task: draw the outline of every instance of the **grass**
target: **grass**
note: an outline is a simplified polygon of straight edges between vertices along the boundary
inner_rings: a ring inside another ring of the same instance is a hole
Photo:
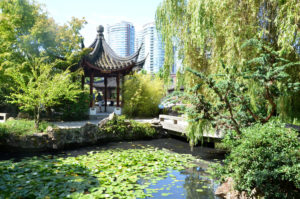
[[[0,123],[0,138],[1,136],[1,135],[10,134],[14,134],[19,136],[30,135],[37,133],[37,131],[34,126],[35,126],[34,121],[32,120],[25,120],[21,119],[23,120],[11,120],[7,121],[4,123]],[[42,121],[39,126],[38,132],[44,132],[45,132],[48,126],[52,126],[54,125],[44,121]]]
[[[191,163],[194,159],[191,155],[185,155],[168,152],[148,147],[150,148],[124,150],[120,149],[108,150],[97,152],[89,152],[88,154],[75,157],[67,157],[49,156],[26,158],[19,162],[5,161],[0,162],[0,198],[120,198],[127,198],[125,199],[151,197],[152,193],[158,192],[156,189],[151,190],[149,186],[167,177],[170,169],[177,170],[182,170],[187,165],[190,167],[196,166]]]

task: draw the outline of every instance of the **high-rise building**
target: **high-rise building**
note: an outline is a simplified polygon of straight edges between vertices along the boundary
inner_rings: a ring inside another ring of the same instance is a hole
[[[134,51],[135,29],[132,23],[124,21],[123,21],[113,25],[107,25],[107,29],[108,43],[110,46],[115,52],[117,54],[120,56],[129,56],[134,53]]]
[[[163,67],[164,61],[164,50],[162,41],[160,33],[157,30],[154,22],[152,22],[144,25],[142,30],[138,34],[136,39],[136,43],[135,47],[138,48],[143,42],[143,45],[140,54],[140,59],[148,55],[148,59],[147,57],[144,67],[144,68],[147,72],[154,73],[158,72],[161,67]]]

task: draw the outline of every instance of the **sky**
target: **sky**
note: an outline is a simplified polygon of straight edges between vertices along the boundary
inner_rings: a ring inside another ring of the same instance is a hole
[[[84,17],[88,24],[82,29],[81,33],[84,38],[85,44],[86,46],[90,45],[95,38],[97,33],[96,30],[97,26],[102,25],[106,27],[107,24],[113,25],[112,24],[122,21],[132,22],[135,27],[136,31],[141,29],[144,24],[151,22],[155,20],[155,14],[157,6],[164,0],[35,0],[39,3],[44,5],[45,10],[47,10],[50,17],[53,17],[56,22],[61,25],[71,20],[72,16],[80,19]]]

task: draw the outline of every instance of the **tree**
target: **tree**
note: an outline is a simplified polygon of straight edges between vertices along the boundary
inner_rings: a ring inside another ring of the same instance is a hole
[[[214,0],[164,0],[157,9],[156,16],[156,23],[158,28],[161,32],[165,46],[165,75],[170,75],[170,68],[173,64],[174,46],[178,49],[183,61],[184,81],[186,90],[191,91],[189,94],[203,96],[205,100],[215,107],[219,105],[219,101],[216,97],[216,93],[208,88],[201,87],[201,89],[193,90],[198,85],[202,83],[205,79],[197,77],[196,73],[191,73],[186,70],[188,68],[199,73],[204,77],[211,76],[216,83],[224,81],[223,75],[226,74],[236,77],[235,80],[238,85],[248,85],[247,89],[244,94],[247,98],[250,108],[260,115],[259,118],[267,119],[266,114],[274,115],[279,113],[287,119],[300,118],[300,95],[291,91],[292,89],[281,89],[281,93],[279,97],[273,95],[267,100],[262,96],[265,92],[259,81],[254,81],[255,73],[259,64],[255,64],[255,60],[263,59],[262,54],[276,58],[288,60],[292,63],[299,61],[300,31],[300,2],[296,0],[284,1],[276,1],[260,0],[256,1]],[[300,81],[300,69],[299,65],[290,65],[284,72],[289,75],[290,83],[295,84]],[[203,121],[198,123],[199,119],[198,116],[191,114],[190,119],[191,134],[189,136],[193,139],[199,137],[199,133],[197,129],[202,129],[201,125]],[[255,40],[272,49],[275,54],[271,52],[263,52],[258,48],[246,48],[242,45],[249,39]],[[271,64],[273,73],[282,70],[281,66],[288,63],[275,61],[268,59],[266,66]],[[238,76],[246,70],[253,70],[249,78]],[[284,78],[278,81],[277,87],[281,88],[281,84],[286,88]],[[274,110],[276,104],[276,111],[262,105],[270,102]],[[263,82],[268,83],[266,78],[270,71],[265,71]],[[219,61],[222,61],[227,67],[223,68]],[[186,104],[193,104],[194,98]],[[262,113],[258,113],[262,109]]]
[[[40,120],[40,116],[41,110],[45,109],[45,107],[50,107],[58,104],[61,102],[57,99],[67,99],[75,102],[77,96],[82,92],[79,85],[72,82],[72,76],[68,69],[63,72],[55,72],[55,64],[46,62],[46,58],[34,58],[28,60],[21,65],[19,65],[6,71],[7,75],[13,79],[17,87],[12,88],[12,93],[9,97],[9,102],[17,104],[22,110],[35,112],[34,113],[35,126],[38,130]]]
[[[143,116],[144,117],[152,117],[157,115],[159,111],[158,106],[163,96],[164,92],[163,85],[163,81],[158,77],[151,76],[150,74],[136,73],[128,77],[125,81],[123,89],[124,89],[124,94],[123,98],[124,104],[124,113],[131,117]]]
[[[39,59],[43,59],[45,63],[55,63],[55,70],[64,70],[75,64],[77,64],[81,54],[82,54],[80,45],[81,37],[79,31],[85,23],[85,19],[79,20],[81,19],[72,18],[70,22],[62,26],[55,23],[53,19],[48,17],[48,14],[43,10],[41,6],[34,1],[26,0],[2,0],[0,3],[0,110],[1,108],[1,103],[5,108],[7,105],[6,100],[12,91],[7,88],[15,87],[17,86],[11,76],[7,75],[6,70],[18,70],[15,68],[30,60]],[[21,72],[32,72],[24,70]]]
[[[246,63],[242,72],[238,72],[236,67],[226,67],[224,63],[221,65],[226,73],[218,74],[206,74],[187,67],[187,70],[199,78],[200,82],[191,89],[187,90],[183,93],[177,92],[165,99],[170,102],[179,101],[185,105],[180,107],[187,113],[190,124],[188,130],[187,135],[190,140],[190,145],[197,144],[204,130],[208,130],[211,126],[219,130],[222,129],[226,131],[234,130],[240,137],[242,128],[247,127],[255,123],[267,123],[272,117],[277,115],[278,99],[288,91],[296,93],[300,90],[300,82],[293,82],[290,75],[287,72],[291,67],[300,66],[300,62],[292,62],[281,57],[279,52],[264,44],[257,40],[252,39],[244,43],[243,48],[256,48],[260,55]],[[251,105],[251,96],[249,92],[254,83],[258,89],[255,91],[255,105]],[[248,85],[248,80],[254,81]],[[205,94],[201,94],[203,90],[205,90]],[[230,71],[231,68],[237,71]],[[211,97],[207,97],[208,93]],[[212,102],[211,98],[215,99]]]

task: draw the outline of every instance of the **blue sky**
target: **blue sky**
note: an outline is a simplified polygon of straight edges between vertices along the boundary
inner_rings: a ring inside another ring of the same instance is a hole
[[[142,25],[152,21],[154,21],[156,8],[162,0],[35,0],[39,3],[44,4],[46,9],[49,13],[50,16],[54,18],[57,23],[63,24],[70,20],[72,16],[79,18],[85,18],[88,23],[81,32],[85,39],[85,44],[88,45],[93,41],[96,35],[96,27],[99,25],[103,25],[105,28],[107,24],[113,24],[122,20],[132,22],[137,30],[141,29]]]

